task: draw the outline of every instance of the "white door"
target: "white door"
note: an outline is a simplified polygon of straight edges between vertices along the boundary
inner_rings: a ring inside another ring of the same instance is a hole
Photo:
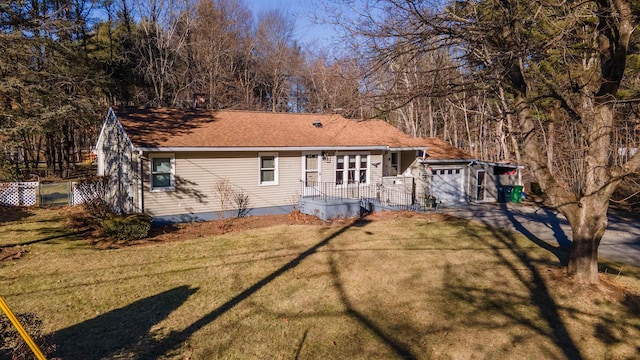
[[[321,158],[320,153],[307,153],[302,156],[303,181],[304,183],[303,196],[312,196],[320,194],[321,184]]]
[[[431,190],[431,194],[435,197],[437,202],[446,205],[450,205],[465,201],[464,190],[464,168],[432,168]]]

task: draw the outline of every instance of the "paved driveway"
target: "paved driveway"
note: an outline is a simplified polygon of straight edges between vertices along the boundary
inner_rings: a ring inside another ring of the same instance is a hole
[[[474,219],[491,226],[518,231],[544,247],[547,243],[551,249],[560,246],[568,249],[571,245],[571,230],[565,217],[555,210],[525,203],[521,204],[474,204],[459,207],[443,209],[443,212],[467,219]],[[609,225],[599,248],[599,257],[605,258],[623,263],[640,266],[640,215],[616,210],[609,210]]]

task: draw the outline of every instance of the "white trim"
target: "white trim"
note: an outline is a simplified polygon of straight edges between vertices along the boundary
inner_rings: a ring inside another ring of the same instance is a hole
[[[148,155],[149,159],[149,187],[151,192],[175,191],[175,157],[173,153],[152,153]],[[169,158],[171,167],[170,172],[170,186],[166,187],[154,187],[153,180],[153,160],[160,158]]]
[[[351,152],[343,152],[339,154],[335,153],[334,179],[337,186],[347,186],[351,185],[348,180],[349,163],[347,157],[355,156],[356,163],[355,174],[356,182],[351,184],[360,184],[360,172],[362,169],[360,166],[362,157],[366,155],[366,178],[363,184],[367,184],[367,185],[371,183],[371,153],[365,152],[349,151]],[[339,183],[336,175],[338,170],[337,167],[338,161],[338,157],[342,157],[344,166],[342,170],[342,183]]]
[[[524,165],[510,164],[500,163],[496,162],[478,161],[474,162],[480,165],[487,165],[497,167],[501,167],[517,169],[524,169],[525,167]]]
[[[437,165],[446,165],[459,166],[463,166],[463,164],[468,164],[473,162],[475,160],[471,159],[424,159],[418,158],[417,160],[421,163],[428,165],[434,164]]]
[[[142,165],[143,158],[143,154],[140,150],[137,155],[138,175],[138,195],[136,207],[140,213],[144,213],[144,192],[143,169],[143,163]]]
[[[301,155],[301,179],[306,182],[306,175],[308,171],[306,164],[306,156],[311,155],[315,155],[317,158],[316,171],[318,175],[317,182],[321,182],[322,172],[322,153],[319,151],[304,151]]]
[[[412,151],[410,150],[417,151],[422,151],[425,153],[427,153],[428,147],[424,146],[420,147],[388,147],[387,150],[396,152],[397,151]]]
[[[486,187],[487,181],[487,174],[486,170],[482,169],[478,169],[475,173],[475,180],[474,201],[477,202],[487,202],[487,191]],[[480,186],[478,180],[479,174],[483,172],[483,180],[482,191],[483,189],[482,199],[478,199],[478,189]]]
[[[127,133],[112,108],[110,107],[108,111],[102,126],[98,139],[96,143],[96,149],[97,149],[106,127],[110,116],[113,118],[115,124],[124,136],[128,144],[133,151],[137,149],[133,144]]]
[[[279,156],[277,152],[259,152],[258,155],[258,182],[259,186],[269,186],[278,185],[279,181],[279,175],[278,177],[279,169]],[[262,181],[262,157],[274,157],[274,181]]]
[[[295,146],[289,147],[284,146],[280,147],[135,147],[136,150],[147,152],[228,152],[254,152],[258,151],[263,152],[309,151],[348,151],[361,152],[377,150],[389,150],[388,146],[369,146],[355,147],[327,146],[303,147]]]
[[[101,147],[96,149],[96,153],[97,176],[104,176],[105,174],[105,165],[104,167],[105,160],[105,156],[104,152]]]

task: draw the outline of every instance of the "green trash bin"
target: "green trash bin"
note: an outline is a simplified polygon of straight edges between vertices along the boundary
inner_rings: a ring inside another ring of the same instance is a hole
[[[515,185],[517,186],[513,186],[510,195],[510,201],[513,203],[520,203],[522,199],[522,196],[523,186],[521,186]]]

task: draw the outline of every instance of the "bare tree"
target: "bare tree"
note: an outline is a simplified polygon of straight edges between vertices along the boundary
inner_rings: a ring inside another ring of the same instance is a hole
[[[640,165],[640,157],[632,157],[622,165],[612,163],[612,135],[617,122],[614,113],[615,103],[626,66],[627,50],[634,27],[633,18],[629,1],[618,0],[613,1],[591,1],[575,5],[540,2],[532,3],[516,1],[482,2],[479,7],[467,7],[462,4],[448,13],[448,21],[453,20],[464,32],[456,35],[471,52],[483,49],[491,56],[476,59],[487,69],[498,70],[501,75],[497,80],[507,88],[511,96],[511,107],[517,119],[522,157],[556,206],[567,218],[572,228],[573,242],[567,271],[579,283],[597,283],[597,250],[607,225],[607,209],[611,195],[622,179],[635,171]],[[541,135],[544,129],[536,119],[536,108],[552,110],[543,118],[554,125],[548,128],[563,136],[562,141],[551,141],[556,146],[564,145],[564,151],[554,151],[553,161],[549,161],[544,140]],[[493,16],[487,19],[485,11],[492,11]]]
[[[260,97],[267,110],[275,112],[288,110],[290,92],[292,88],[292,79],[298,75],[302,62],[302,55],[300,47],[293,40],[294,23],[281,12],[273,10],[259,14],[258,23],[255,36],[255,48],[254,52],[258,63],[257,72],[258,77]]]
[[[227,211],[232,210],[232,203],[234,202],[235,192],[233,187],[229,180],[224,178],[220,178],[213,184],[212,189],[214,196],[218,202],[218,217],[224,219],[226,216]]]
[[[250,29],[252,24],[250,11],[237,0],[199,0],[195,6],[195,18],[194,29],[189,46],[189,53],[191,54],[190,75],[194,82],[190,92],[205,95],[210,108],[225,108],[236,107],[242,102],[243,92],[241,87],[237,80],[237,74],[240,70],[241,59],[247,51],[245,47],[249,44]]]
[[[607,210],[611,195],[622,180],[640,167],[640,154],[616,163],[613,135],[620,120],[616,117],[615,105],[620,99],[618,91],[623,82],[630,41],[636,24],[630,0],[592,0],[579,3],[547,1],[491,0],[451,3],[446,9],[428,1],[412,0],[386,0],[382,1],[367,1],[359,18],[349,23],[352,37],[365,44],[372,63],[379,68],[392,64],[408,54],[427,54],[444,48],[461,69],[464,77],[443,79],[450,95],[463,91],[492,94],[496,118],[507,123],[496,128],[512,137],[511,144],[517,144],[518,152],[547,194],[550,200],[567,218],[572,228],[573,242],[567,271],[578,284],[598,283],[597,264],[597,250],[607,225]],[[458,140],[457,129],[444,126],[443,136]],[[404,94],[406,100],[420,96],[420,89],[415,89]],[[552,145],[553,159],[547,156],[547,145]],[[502,134],[495,132],[501,144],[505,141]],[[423,95],[435,95],[422,90]]]
[[[189,5],[188,0],[175,1],[169,0],[135,0],[136,7],[138,14],[141,18],[139,24],[143,36],[139,40],[136,48],[139,54],[139,71],[152,86],[153,91],[152,98],[148,100],[148,105],[155,106],[165,106],[175,104],[176,86],[180,79],[184,79],[179,72],[181,68],[177,65],[181,59],[180,52],[188,45],[192,22],[192,16],[189,12]]]
[[[305,81],[304,86],[307,93],[305,112],[330,113],[337,112],[348,118],[359,118],[363,117],[363,99],[359,84],[362,77],[361,69],[356,60],[347,58],[337,59],[331,63],[328,62],[326,56],[316,56],[315,60],[305,67]],[[367,110],[367,114],[371,112]]]

